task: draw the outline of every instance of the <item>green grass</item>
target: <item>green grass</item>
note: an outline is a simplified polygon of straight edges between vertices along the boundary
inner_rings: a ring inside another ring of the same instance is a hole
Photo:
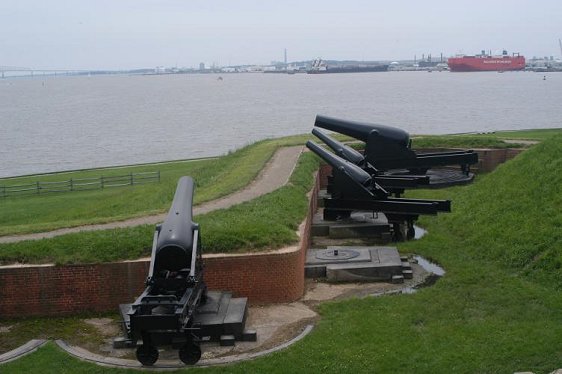
[[[481,135],[480,136],[458,135],[447,135],[445,136],[417,136],[412,139],[412,148],[416,149],[423,148],[491,148],[497,149],[510,148],[519,148],[524,145],[519,144],[507,143],[498,137]]]
[[[0,185],[11,185],[41,181],[56,181],[81,178],[117,175],[147,171],[161,170],[161,182],[134,186],[91,191],[72,192],[39,196],[28,196],[0,198],[0,235],[20,234],[53,230],[59,228],[114,221],[164,212],[169,208],[179,176],[190,175],[195,179],[197,185],[196,204],[215,199],[241,189],[254,179],[279,146],[303,144],[307,136],[295,136],[278,139],[261,141],[219,158],[190,161],[182,161],[157,164],[50,174],[6,179],[0,180]]]
[[[540,141],[545,140],[562,133],[562,128],[554,128],[550,129],[533,129],[527,130],[505,131],[499,131],[485,135],[490,136],[494,136],[506,139],[512,139],[533,140]]]
[[[557,136],[533,147],[501,166],[495,171],[479,178],[473,185],[442,191],[423,192],[438,197],[446,195],[453,200],[453,213],[422,219],[421,224],[430,231],[422,240],[399,245],[402,252],[415,252],[440,263],[448,272],[433,286],[419,290],[416,294],[357,299],[321,304],[319,310],[322,318],[310,336],[286,350],[252,361],[234,365],[204,369],[206,373],[290,372],[315,373],[512,373],[518,371],[548,373],[562,366],[562,271],[562,208],[562,136]],[[1,367],[5,373],[27,372],[118,373],[122,370],[103,368],[78,361],[64,354],[51,344],[31,355]]]
[[[240,252],[278,248],[298,240],[295,231],[306,215],[308,201],[306,195],[312,186],[314,172],[318,166],[318,161],[310,152],[302,155],[287,185],[271,193],[227,209],[215,211],[193,218],[201,225],[203,250],[207,253],[216,252]],[[67,234],[47,239],[0,244],[0,263],[5,264],[16,262],[25,263],[45,263],[54,262],[58,264],[81,263],[95,263],[137,258],[150,255],[154,225],[143,225],[134,227]]]
[[[95,318],[100,316],[96,315],[89,316],[82,315],[78,316],[55,318],[30,318],[18,320],[4,321],[2,325],[11,327],[8,332],[0,333],[0,353],[6,352],[24,344],[33,339],[63,339],[72,344],[94,348],[100,345],[104,342],[104,338],[94,326],[85,322],[83,318]],[[118,317],[113,314],[113,318]]]

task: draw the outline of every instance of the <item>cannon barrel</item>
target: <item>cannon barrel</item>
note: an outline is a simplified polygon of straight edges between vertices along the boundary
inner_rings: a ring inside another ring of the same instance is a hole
[[[406,131],[392,127],[383,125],[358,122],[345,120],[320,115],[316,115],[315,126],[347,135],[362,141],[367,142],[370,134],[371,134],[375,131],[378,135],[389,140],[393,141],[406,148],[409,147],[410,140],[409,135]]]
[[[311,133],[321,140],[327,145],[340,157],[357,165],[359,165],[364,162],[365,158],[361,153],[350,147],[325,134],[321,131],[317,129],[313,129]]]
[[[193,230],[197,226],[192,220],[192,206],[194,190],[194,182],[191,177],[183,176],[178,182],[172,205],[164,222],[161,226],[156,245],[155,260],[155,270],[158,271],[162,270],[177,271],[184,268],[189,267],[192,255],[193,245]]]
[[[316,144],[310,141],[307,141],[306,146],[330,165],[336,169],[345,171],[353,180],[365,187],[369,186],[373,178],[366,172],[358,166],[335,155],[325,150]]]

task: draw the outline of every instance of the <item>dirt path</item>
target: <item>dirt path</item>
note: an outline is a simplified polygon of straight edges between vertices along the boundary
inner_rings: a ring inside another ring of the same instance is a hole
[[[243,189],[222,198],[204,203],[198,206],[194,207],[193,212],[194,216],[210,212],[210,211],[227,208],[240,203],[248,201],[260,196],[271,192],[281,187],[287,183],[296,165],[298,159],[303,149],[301,146],[288,147],[280,148],[262,170],[256,179]],[[166,218],[166,213],[162,214],[135,218],[122,221],[66,228],[45,232],[29,234],[6,236],[0,237],[0,243],[9,243],[27,240],[36,240],[54,237],[70,233],[130,227],[147,224],[156,224],[161,222]]]

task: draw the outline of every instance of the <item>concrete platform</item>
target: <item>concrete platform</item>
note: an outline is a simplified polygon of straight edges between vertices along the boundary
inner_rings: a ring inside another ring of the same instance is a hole
[[[311,233],[312,236],[325,236],[336,239],[355,238],[376,238],[388,243],[391,239],[390,227],[384,214],[374,214],[370,212],[361,211],[353,212],[349,218],[336,221],[327,221],[323,219],[323,211],[321,208],[313,218]]]
[[[325,249],[311,249],[307,252],[307,256],[305,266],[305,275],[309,278],[325,278],[329,281],[337,282],[346,281],[382,281],[401,282],[405,279],[411,278],[411,267],[408,261],[400,257],[399,253],[395,247],[383,247],[379,246],[371,247],[341,246],[331,246]]]

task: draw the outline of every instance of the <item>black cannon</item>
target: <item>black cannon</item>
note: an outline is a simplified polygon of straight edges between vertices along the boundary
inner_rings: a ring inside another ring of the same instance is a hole
[[[423,174],[432,167],[440,166],[459,165],[465,174],[469,174],[469,166],[478,162],[478,155],[473,150],[432,153],[418,153],[411,149],[411,140],[408,133],[404,130],[388,126],[350,121],[317,115],[315,122],[315,126],[343,134],[365,142],[365,155],[363,160],[360,159],[361,154],[355,151],[351,152],[349,147],[345,148],[335,145],[339,150],[334,149],[332,144],[326,142],[340,156],[366,169],[373,168],[378,171],[386,171],[394,169],[406,169],[411,174]],[[315,134],[325,141],[327,136],[320,137],[318,130]]]
[[[360,167],[374,178],[376,183],[398,197],[403,193],[405,188],[415,188],[429,185],[431,179],[426,175],[396,174],[387,173],[377,169],[369,163],[361,153],[351,147],[344,144],[315,128],[311,132],[332,149],[336,155]]]
[[[411,239],[414,235],[413,223],[418,219],[419,215],[434,215],[440,212],[450,212],[450,200],[442,200],[411,199],[391,197],[389,192],[376,182],[375,178],[358,166],[320,147],[309,140],[305,145],[325,161],[332,166],[332,176],[328,190],[330,197],[324,199],[324,220],[335,220],[348,218],[352,211],[362,210],[384,213],[388,221],[393,227],[395,240],[403,240],[402,226],[407,225],[406,237]]]
[[[171,208],[163,224],[157,226],[154,235],[150,267],[145,290],[130,307],[127,313],[130,321],[126,325],[128,334],[135,345],[138,340],[142,338],[142,344],[137,347],[136,358],[144,365],[153,365],[158,359],[158,345],[169,345],[179,349],[179,357],[185,364],[194,364],[201,358],[201,350],[199,344],[198,328],[194,322],[195,313],[200,304],[205,303],[207,296],[207,289],[203,279],[203,266],[201,252],[199,248],[199,226],[192,221],[192,202],[194,190],[193,178],[183,176],[178,183]]]

